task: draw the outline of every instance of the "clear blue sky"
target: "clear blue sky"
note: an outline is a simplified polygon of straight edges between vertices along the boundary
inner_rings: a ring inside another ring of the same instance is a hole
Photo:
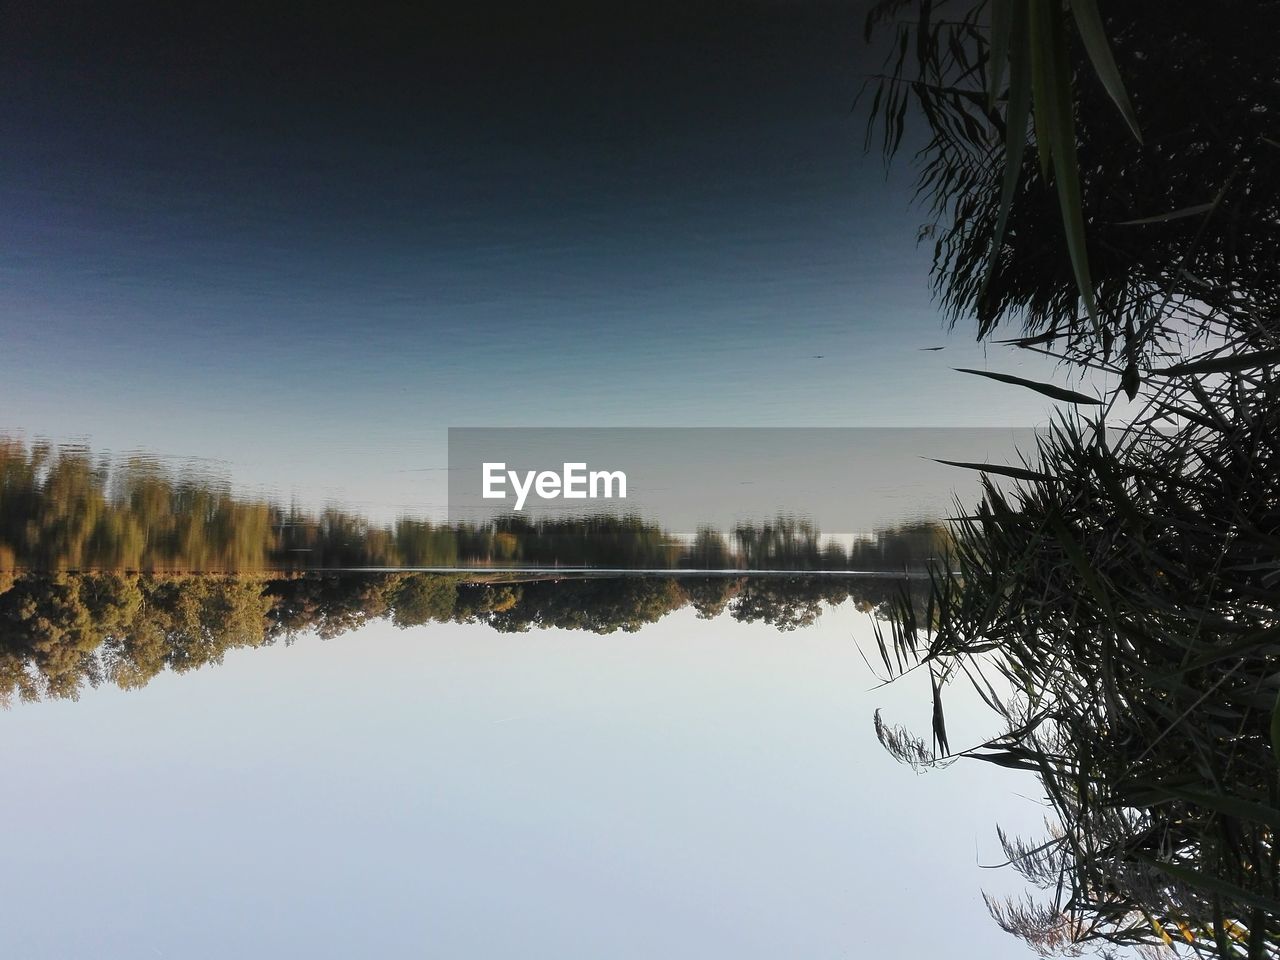
[[[1018,391],[949,372],[989,362],[964,327],[948,338],[928,292],[928,251],[915,245],[922,212],[910,206],[910,177],[862,154],[862,116],[850,110],[863,75],[877,66],[862,45],[857,6],[776,2],[725,10],[657,5],[629,20],[571,4],[536,22],[528,12],[406,13],[388,23],[349,22],[336,6],[296,20],[248,7],[183,15],[141,5],[134,14],[70,16],[30,4],[3,42],[0,93],[0,430],[28,437],[85,438],[97,448],[209,459],[239,483],[310,501],[334,498],[378,513],[433,510],[440,496],[429,475],[444,464],[445,428],[464,425],[1037,425],[1048,408]],[[996,367],[1017,373],[1024,358],[998,353]]]

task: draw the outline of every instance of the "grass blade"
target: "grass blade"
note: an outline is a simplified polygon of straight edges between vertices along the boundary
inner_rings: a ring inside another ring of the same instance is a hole
[[[1100,327],[1089,268],[1077,154],[1071,86],[1071,67],[1067,53],[1061,7],[1052,0],[1036,0],[1032,3],[1030,20],[1033,44],[1040,51],[1036,60],[1040,74],[1035,107],[1038,116],[1043,114],[1043,122],[1036,127],[1043,130],[1048,138],[1048,144],[1071,265],[1084,307],[1097,331]]]
[[[1071,0],[1071,7],[1083,44],[1098,77],[1108,94],[1115,103],[1138,142],[1143,141],[1135,113],[1116,64],[1095,0]]]
[[[966,368],[952,368],[959,372],[976,375],[1006,383],[1025,387],[1055,399],[1078,404],[1103,405],[1103,400],[1047,383],[1030,380],[1006,374]]]
[[[980,471],[986,473],[995,474],[1012,478],[1033,481],[1056,481],[1061,478],[1023,468],[984,463],[956,461],[941,459],[933,459],[937,463]]]
[[[1189,374],[1232,372],[1272,365],[1280,361],[1280,348],[1239,355],[1229,355],[1184,363],[1161,369],[1151,371],[1152,375],[1165,376],[1175,376]]]
[[[988,87],[988,107],[993,110],[999,94],[1008,55],[1015,12],[1023,9],[1024,5],[1013,0],[991,0],[990,51]]]
[[[1047,57],[1049,49],[1044,26],[1049,0],[1028,0],[1028,55],[1034,104],[1034,125],[1038,159],[1042,176],[1047,179],[1051,169],[1052,159],[1051,138],[1048,127],[1050,119],[1049,95],[1046,77],[1051,64]]]
[[[1012,4],[1009,20],[1010,85],[1005,121],[1005,153],[1000,202],[987,268],[977,300],[982,303],[998,262],[1017,185],[1020,178],[1027,137],[1027,125],[1031,107],[1031,70],[1027,28],[1027,8],[1023,2]]]
[[[1186,207],[1163,214],[1117,222],[1116,226],[1133,226],[1166,222],[1213,211],[1218,204],[1216,200],[1205,203]]]

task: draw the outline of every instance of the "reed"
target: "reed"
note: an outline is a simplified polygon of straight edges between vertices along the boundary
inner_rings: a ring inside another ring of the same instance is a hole
[[[890,22],[896,42],[872,103],[870,134],[895,153],[913,102],[930,134],[919,154],[921,194],[930,204],[936,290],[953,319],[973,315],[981,339],[1012,321],[1023,328],[1013,345],[1057,357],[1066,376],[1089,375],[1101,396],[997,373],[995,378],[1071,405],[1020,468],[986,467],[981,501],[954,520],[951,554],[935,566],[926,596],[901,594],[876,638],[890,674],[924,668],[933,678],[933,730],[928,740],[875,718],[880,741],[902,761],[924,768],[968,757],[1036,774],[1051,814],[1049,837],[1033,842],[1000,835],[1010,862],[1042,895],[988,904],[999,923],[1046,955],[1125,946],[1227,958],[1280,957],[1280,670],[1280,390],[1274,372],[1280,357],[1280,143],[1273,53],[1257,38],[1278,22],[1279,5],[1224,3],[1210,25],[1190,6],[1034,0],[1029,4],[882,0],[871,22]],[[1001,733],[979,745],[951,748],[943,699],[956,681],[972,684],[997,716]],[[1182,60],[1196,51],[1194,73]]]

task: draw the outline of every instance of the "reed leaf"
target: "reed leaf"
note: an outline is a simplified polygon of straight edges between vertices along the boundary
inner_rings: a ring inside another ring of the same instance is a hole
[[[937,463],[999,475],[1015,479],[1028,480],[1038,480],[1048,482],[1052,482],[1058,479],[1050,475],[1023,468],[985,463],[955,461],[943,459],[933,459]]]
[[[1014,0],[990,0],[990,48],[988,76],[988,109],[994,110],[1003,79],[1004,71],[1009,54],[1015,16],[1025,9],[1023,4]]]
[[[1177,364],[1163,369],[1151,371],[1152,375],[1167,377],[1195,374],[1224,373],[1236,372],[1270,366],[1280,362],[1280,348],[1262,351],[1246,353],[1229,353],[1225,355]]]
[[[1136,140],[1141,144],[1142,136],[1133,107],[1113,55],[1095,0],[1071,0],[1071,7],[1082,42],[1097,75],[1109,95],[1120,111]]]
[[[1101,405],[1105,402],[1097,398],[1048,383],[1029,380],[1011,375],[968,368],[953,368],[958,372],[981,376],[1001,382],[1025,387],[1032,390],[1055,399],[1077,404],[1092,405]]]
[[[1005,118],[1005,150],[1000,202],[985,276],[976,300],[979,304],[983,303],[997,267],[1018,182],[1020,178],[1027,137],[1027,128],[1031,105],[1031,55],[1028,46],[1028,11],[1024,2],[1005,2],[1008,10],[1000,14],[1002,21],[1008,24],[1008,44],[1010,63],[1010,86]],[[993,62],[995,62],[996,53],[993,46]]]

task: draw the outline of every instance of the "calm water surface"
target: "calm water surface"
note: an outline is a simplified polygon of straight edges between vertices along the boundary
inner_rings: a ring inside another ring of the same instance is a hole
[[[1025,949],[990,923],[978,891],[1009,892],[1010,876],[977,867],[1001,859],[992,823],[1033,833],[1041,828],[1032,782],[964,763],[926,783],[884,754],[872,731],[872,711],[926,727],[928,691],[910,681],[881,690],[859,651],[875,658],[871,616],[851,600],[821,603],[813,622],[787,631],[729,608],[708,620],[686,605],[634,630],[604,634],[553,627],[506,634],[485,623],[433,622],[399,629],[392,619],[372,620],[324,641],[311,629],[177,673],[175,652],[210,636],[169,637],[171,662],[139,689],[85,685],[78,699],[17,702],[0,717],[2,759],[13,787],[0,795],[0,813],[12,826],[2,888],[8,955],[18,957],[432,956],[611,957],[917,957],[934,955],[940,927],[972,957],[1024,956]],[[955,705],[953,740],[991,721]]]

